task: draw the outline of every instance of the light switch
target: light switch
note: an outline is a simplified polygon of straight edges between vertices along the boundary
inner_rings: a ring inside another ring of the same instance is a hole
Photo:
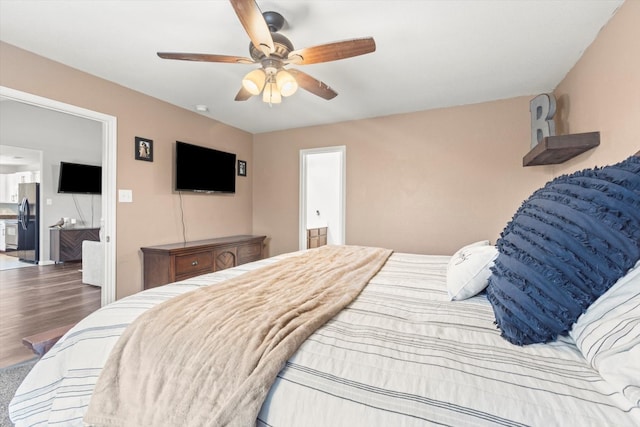
[[[46,205],[52,205],[52,200],[51,198],[47,198],[46,201]]]
[[[126,203],[131,203],[132,201],[132,190],[124,189],[119,189],[118,192],[118,198],[119,202]]]

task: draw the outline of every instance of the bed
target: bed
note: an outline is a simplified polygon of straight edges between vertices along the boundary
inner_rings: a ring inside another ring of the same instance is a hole
[[[156,423],[139,423],[128,419],[112,425],[255,425],[261,427],[318,426],[540,426],[563,425],[596,426],[639,426],[640,418],[640,158],[632,158],[614,166],[556,178],[525,201],[493,247],[487,240],[463,246],[452,257],[389,252],[364,284],[342,308],[300,342],[276,371],[251,421],[218,423],[184,417],[177,422],[170,402],[154,406],[153,394],[139,410],[170,414]],[[141,292],[104,307],[74,326],[36,365],[19,388],[8,410],[17,427],[41,425],[82,426],[98,395],[105,395],[104,374],[113,370],[114,359],[137,324],[148,324],[149,314],[166,312],[177,302],[204,293],[227,295],[236,284],[290,264],[311,265],[314,259],[338,251],[376,249],[351,247],[326,247],[282,255]],[[171,375],[198,381],[200,366],[174,363]],[[325,270],[316,270],[317,276],[331,276],[339,264],[321,260]],[[133,379],[143,387],[153,381],[164,384],[165,378],[152,375]],[[199,391],[199,397],[215,401],[217,394],[206,388]],[[144,358],[146,345],[133,338],[129,341]],[[210,328],[217,333],[229,321],[226,317]],[[203,353],[202,348],[193,345],[184,354]],[[222,361],[233,373],[235,360]],[[246,341],[236,343],[239,349],[250,347]],[[293,275],[308,277],[302,270]]]
[[[630,402],[587,363],[571,338],[562,338],[552,343],[517,347],[501,338],[491,307],[484,293],[463,301],[451,301],[446,287],[446,271],[451,257],[394,253],[357,298],[346,308],[307,339],[278,375],[258,416],[257,426],[324,426],[531,425],[631,426],[640,424],[640,407]],[[127,325],[146,310],[169,299],[202,286],[216,286],[225,280],[296,254],[276,257],[153,289],[120,300],[99,310],[76,325],[41,359],[20,387],[10,407],[11,418],[17,426],[36,425],[80,426],[94,386],[110,351]]]

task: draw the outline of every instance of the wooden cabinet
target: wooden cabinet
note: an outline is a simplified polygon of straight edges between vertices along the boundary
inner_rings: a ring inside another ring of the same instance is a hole
[[[93,241],[99,241],[99,228],[74,228],[64,229],[52,228],[50,231],[50,259],[56,262],[78,261],[82,260],[82,242],[86,240]]]
[[[264,236],[241,235],[183,243],[170,244],[141,248],[144,262],[144,288],[146,289],[185,279],[207,273],[218,271],[257,260],[262,259]]]
[[[307,229],[307,249],[316,248],[327,244],[327,227],[323,227],[319,228]]]

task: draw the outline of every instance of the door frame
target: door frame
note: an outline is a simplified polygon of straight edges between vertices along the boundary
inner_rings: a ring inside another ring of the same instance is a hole
[[[346,181],[346,146],[335,146],[300,150],[300,183],[299,206],[299,249],[303,250],[307,248],[307,224],[306,217],[307,205],[306,201],[307,197],[307,157],[314,154],[335,153],[340,153],[342,164],[340,182],[339,207],[341,219],[341,226],[339,230],[336,230],[336,234],[342,244],[346,243]]]
[[[115,301],[116,293],[115,272],[116,260],[116,175],[117,135],[117,118],[113,116],[47,98],[6,87],[0,85],[0,96],[12,100],[95,121],[102,123],[102,210],[101,214],[104,221],[103,228],[105,252],[104,257],[104,283],[101,289],[101,305],[103,306]]]

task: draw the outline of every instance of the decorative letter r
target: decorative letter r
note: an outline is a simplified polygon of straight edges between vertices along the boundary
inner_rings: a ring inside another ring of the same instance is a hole
[[[555,123],[552,117],[554,116],[556,109],[556,101],[553,94],[542,94],[537,96],[530,102],[531,124],[531,149],[539,143],[546,137],[555,135]]]

